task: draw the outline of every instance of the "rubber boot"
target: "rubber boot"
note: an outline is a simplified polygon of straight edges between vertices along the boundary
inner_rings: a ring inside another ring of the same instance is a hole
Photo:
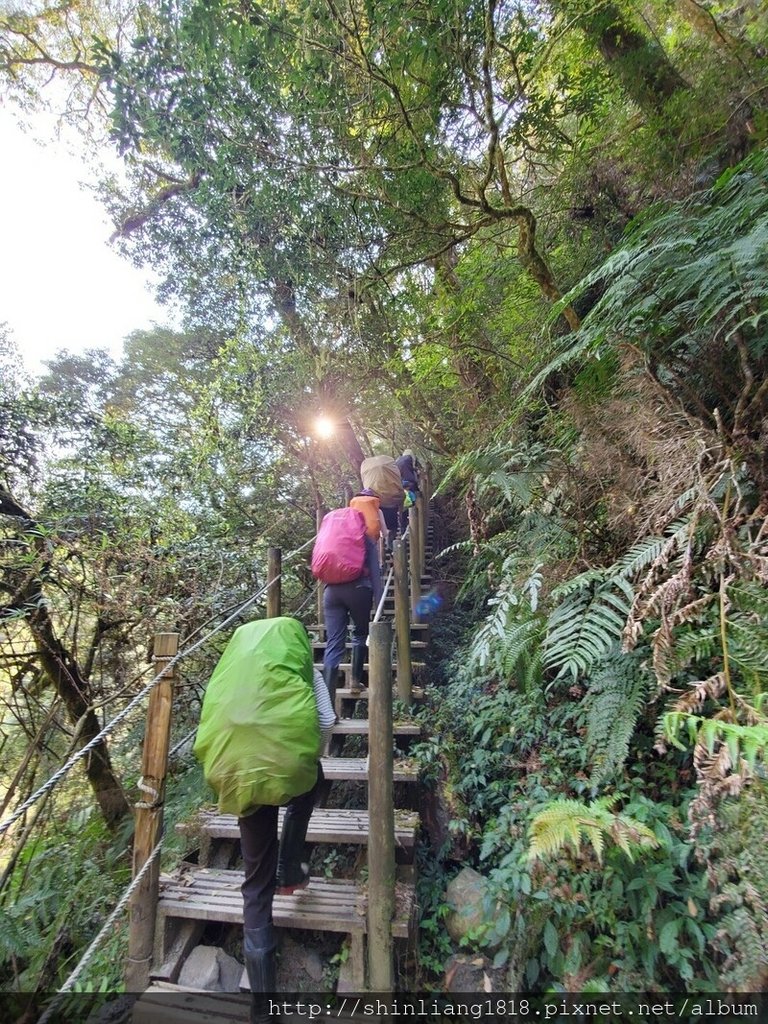
[[[275,1024],[280,1019],[269,1013],[269,996],[276,992],[276,942],[273,924],[258,928],[244,929],[243,954],[251,992],[250,1024]]]
[[[323,667],[323,675],[334,712],[339,717],[336,706],[336,692],[338,685],[340,673],[338,667]],[[336,757],[340,755],[343,745],[343,737],[334,734],[328,741],[326,754],[329,756]]]
[[[323,676],[330,698],[332,708],[336,711],[336,707],[335,698],[338,685],[339,675],[338,667],[330,667],[323,666]]]
[[[351,684],[350,688],[353,694],[359,694],[360,690],[365,688],[363,681],[363,672],[367,649],[365,645],[353,646],[351,658]]]
[[[308,885],[310,876],[308,867],[302,860],[306,838],[308,821],[299,816],[286,813],[283,824],[279,848],[276,881],[276,893],[280,895],[288,895],[299,889],[303,889]]]

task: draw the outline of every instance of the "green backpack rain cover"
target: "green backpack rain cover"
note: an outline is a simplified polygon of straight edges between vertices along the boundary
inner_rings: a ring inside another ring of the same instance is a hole
[[[218,796],[219,811],[245,816],[263,805],[279,805],[311,789],[316,780],[321,739],[313,687],[313,665],[309,640],[304,628],[295,618],[280,617],[246,623],[235,631],[212,675],[203,700],[201,719],[193,751],[203,765],[205,778]]]

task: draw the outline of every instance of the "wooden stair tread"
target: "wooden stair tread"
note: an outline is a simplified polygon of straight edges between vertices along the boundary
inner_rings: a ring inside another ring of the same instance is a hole
[[[214,992],[183,987],[168,982],[154,981],[140,996],[132,1008],[131,1024],[220,1024],[249,1024],[251,996],[247,994]]]
[[[426,641],[421,641],[410,639],[410,645],[411,649],[426,649],[430,644]],[[325,650],[327,647],[327,641],[312,641],[312,648],[318,650]],[[346,645],[346,650],[352,650],[352,644],[348,642]]]
[[[347,700],[369,700],[369,691],[367,687],[362,688],[359,692],[353,693],[351,689],[347,687],[339,687],[336,691],[336,699],[341,698]],[[413,701],[419,701],[424,699],[424,688],[415,686],[412,689],[411,696]]]
[[[340,781],[368,781],[368,759],[363,758],[325,757],[321,761],[325,778],[329,780]],[[396,760],[394,763],[393,782],[416,782],[418,775],[417,768],[411,763],[404,764]]]
[[[367,927],[365,892],[354,880],[329,879],[312,876],[308,888],[287,896],[275,895],[273,902],[273,918],[275,926],[338,932],[364,932]],[[158,908],[159,913],[167,917],[196,919],[243,925],[242,871],[220,869],[198,868],[173,875],[161,875]],[[396,915],[392,923],[392,934],[396,937],[408,938],[415,907],[415,888],[399,882]]]
[[[249,1024],[251,999],[250,992],[216,992],[188,987],[161,980],[153,980],[134,1005],[131,1018],[132,1024]],[[350,1024],[357,1019],[354,1015],[354,1000],[349,999],[349,1005],[339,1004],[338,998],[323,1002],[320,1013],[313,1016],[312,1020],[318,1024],[323,1024],[327,1021],[341,1021]],[[299,1016],[297,1003],[307,1001],[301,994],[277,993],[274,998],[282,1005],[286,1003],[294,1009],[289,1010],[289,1015],[299,1019],[303,1016],[309,1021],[305,1011]],[[275,1016],[276,1024],[281,1019]],[[325,1011],[328,1004],[330,1012]]]
[[[367,844],[369,822],[367,810],[315,808],[310,819],[306,841],[330,843],[338,842]],[[203,811],[197,817],[195,827],[213,839],[239,839],[239,828],[236,816],[213,811]],[[419,822],[419,813],[397,809],[395,813],[395,840],[397,845],[406,848],[413,847]],[[279,828],[285,812],[284,808],[279,809]]]
[[[426,662],[422,661],[412,660],[411,664],[413,670],[426,668]],[[341,670],[347,672],[351,671],[351,662],[343,662],[337,667]],[[392,671],[396,673],[397,667],[397,661],[393,659],[392,666]],[[368,671],[370,666],[368,662],[365,662],[363,667],[364,671]]]
[[[411,630],[430,630],[430,623],[423,623],[411,622],[410,625]],[[315,624],[306,626],[308,633],[323,631],[327,630],[325,624]]]
[[[368,736],[370,729],[368,719],[349,719],[341,718],[331,730],[334,735],[359,735]],[[394,722],[393,727],[393,736],[421,736],[421,726],[417,723],[411,722]]]

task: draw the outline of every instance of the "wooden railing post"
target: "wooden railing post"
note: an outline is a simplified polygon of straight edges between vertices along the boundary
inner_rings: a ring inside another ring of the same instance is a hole
[[[426,498],[420,493],[416,502],[418,510],[419,520],[419,544],[420,566],[420,576],[424,574],[425,566],[426,534],[426,519],[425,510]]]
[[[317,584],[317,621],[319,625],[324,625],[324,607],[323,602],[324,586],[318,579]],[[318,507],[316,513],[316,532],[319,532],[323,520],[325,515],[325,509]]]
[[[393,781],[393,713],[392,708],[391,623],[383,621],[371,624],[369,644],[370,677],[369,684],[369,761],[368,784],[369,830],[368,857],[368,948],[369,986],[373,992],[392,992],[394,987],[392,924],[395,906],[395,859]]]
[[[277,547],[268,547],[268,556],[267,579],[268,584],[266,604],[266,618],[277,617],[281,615],[281,549]]]
[[[413,505],[409,510],[409,526],[408,530],[409,552],[411,609],[413,620],[417,621],[417,607],[421,594],[421,557],[419,549],[420,543],[420,537],[419,514],[417,505]]]
[[[432,482],[431,465],[427,464],[424,469],[421,486],[422,493],[424,497],[423,510],[424,529],[423,527],[424,547],[425,553],[428,539],[431,512],[430,505],[430,501],[432,494]]]
[[[137,876],[148,860],[162,833],[163,807],[169,750],[175,667],[165,668],[178,651],[178,633],[160,633],[154,637],[154,661],[158,671],[164,672],[150,693],[142,762],[141,799],[136,805],[136,812],[133,857],[133,879]],[[132,895],[130,905],[128,961],[126,971],[126,991],[137,992],[147,989],[152,956],[159,887],[159,857],[157,857]]]
[[[393,547],[395,598],[395,617],[397,660],[397,691],[399,699],[410,706],[411,701],[412,681],[412,668],[410,634],[410,612],[406,550],[403,540],[396,540]]]

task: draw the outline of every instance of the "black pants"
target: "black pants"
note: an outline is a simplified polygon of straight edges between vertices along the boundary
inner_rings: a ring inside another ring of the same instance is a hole
[[[250,815],[238,819],[245,872],[245,878],[241,888],[244,905],[244,928],[249,929],[260,928],[272,922],[272,903],[275,891],[279,844],[277,835],[278,807],[263,805]],[[321,765],[318,761],[318,775],[314,786],[307,792],[291,799],[286,806],[285,819],[292,817],[303,823],[305,830],[311,816],[316,795],[324,778]]]
[[[398,526],[399,514],[402,509],[402,502],[396,506],[392,507],[386,507],[382,506],[381,509],[385,522],[390,533],[390,544],[394,539],[398,531]]]
[[[365,647],[369,631],[369,626],[373,597],[372,586],[353,581],[348,583],[326,585],[323,598],[327,641],[324,659],[324,667],[334,669],[342,662],[346,649],[348,620],[351,616],[353,627],[352,647]]]

